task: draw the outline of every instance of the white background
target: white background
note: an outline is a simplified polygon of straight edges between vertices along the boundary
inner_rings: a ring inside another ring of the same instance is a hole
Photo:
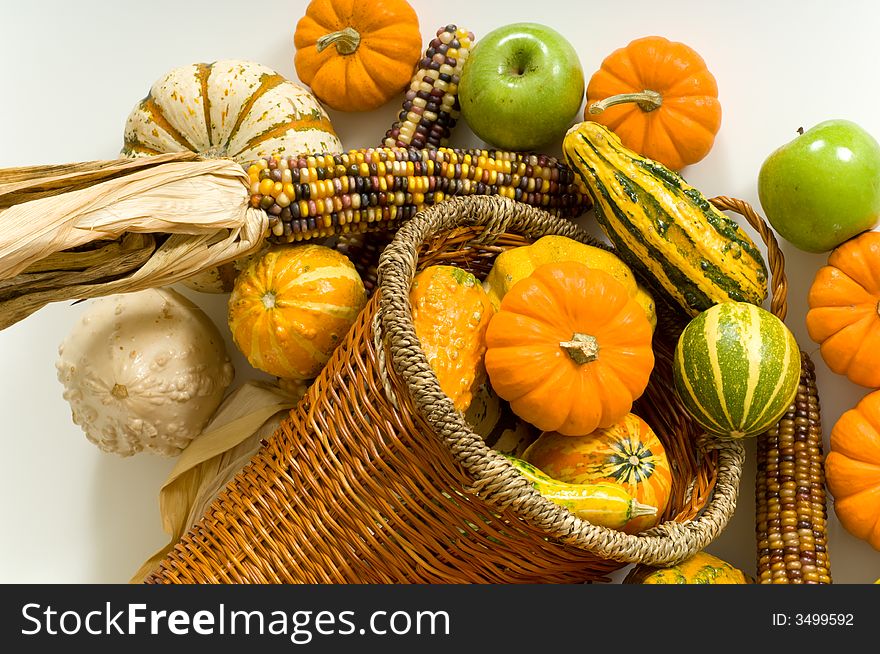
[[[718,81],[724,121],[710,156],[684,171],[686,178],[708,196],[727,195],[744,199],[759,208],[755,181],[762,161],[773,149],[794,137],[798,127],[807,128],[827,118],[848,118],[880,137],[880,86],[877,75],[876,34],[880,11],[870,0],[719,3],[691,0],[609,2],[413,0],[426,45],[438,27],[452,22],[475,32],[477,38],[508,22],[531,21],[547,24],[564,34],[578,51],[587,80],[608,53],[643,35],[659,35],[686,43],[702,54]],[[295,80],[293,32],[306,1],[153,0],[148,3],[47,0],[32,2],[0,2],[0,167],[115,158],[121,146],[124,122],[131,108],[167,70],[180,65],[228,58],[253,59]],[[0,582],[127,582],[145,558],[164,543],[156,495],[174,461],[145,455],[124,459],[99,452],[72,423],[55,374],[56,347],[73,326],[82,308],[62,303],[48,307],[0,333],[0,435],[4,463],[0,477]],[[788,325],[816,362],[826,435],[839,415],[868,392],[827,371],[804,328],[806,291],[824,256],[804,254],[783,243],[790,285]],[[750,572],[754,570],[754,443],[749,443],[747,465],[736,515],[709,550]],[[845,533],[830,512],[829,532],[832,575],[837,583],[865,583],[880,578],[880,553]],[[329,113],[346,148],[375,145],[399,111],[399,99],[369,114]],[[225,297],[189,293],[225,332]],[[460,123],[451,144],[463,146],[480,144],[466,126]],[[255,375],[229,342],[239,382]],[[558,155],[558,143],[544,149]]]

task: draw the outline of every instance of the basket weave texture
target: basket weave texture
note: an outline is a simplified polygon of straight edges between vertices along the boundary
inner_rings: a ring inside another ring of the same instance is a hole
[[[473,196],[449,199],[424,211],[399,230],[380,258],[378,290],[301,403],[147,579],[146,583],[566,583],[608,581],[608,574],[630,563],[673,565],[709,545],[726,526],[735,509],[744,456],[741,442],[705,436],[680,405],[672,389],[671,356],[684,320],[658,302],[659,325],[654,337],[655,365],[648,388],[632,409],[654,429],[666,448],[673,475],[671,499],[660,525],[635,535],[589,524],[542,497],[510,464],[474,433],[441,390],[416,338],[408,297],[415,271],[437,262],[458,265],[484,278],[498,253],[553,233],[607,249],[570,222],[506,198]],[[769,230],[744,202],[716,197],[715,206],[744,214],[766,241],[772,282],[772,312],[784,317],[786,285],[782,257]]]

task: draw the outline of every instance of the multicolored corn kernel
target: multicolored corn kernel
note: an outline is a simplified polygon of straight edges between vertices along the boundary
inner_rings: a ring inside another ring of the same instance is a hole
[[[393,236],[387,232],[344,233],[338,237],[333,245],[335,249],[346,256],[354,265],[363,282],[368,297],[371,296],[378,284],[378,262],[383,250],[392,240]]]
[[[806,353],[802,353],[801,381],[794,403],[775,428],[757,438],[756,504],[757,582],[765,584],[831,584],[827,543],[826,489],[823,464],[823,443],[820,408],[815,379],[814,365]]]
[[[351,150],[345,153],[263,158],[248,166],[251,206],[265,210],[269,214],[270,242],[287,243],[356,232],[392,230],[424,208],[456,195],[500,195],[538,207],[556,216],[572,218],[580,215],[592,206],[589,197],[569,166],[548,155],[494,150],[437,148],[433,150],[397,147]]]
[[[426,50],[404,98],[402,109],[380,145],[390,147],[438,148],[446,144],[459,117],[458,86],[462,70],[475,41],[474,34],[451,24],[440,28]]]

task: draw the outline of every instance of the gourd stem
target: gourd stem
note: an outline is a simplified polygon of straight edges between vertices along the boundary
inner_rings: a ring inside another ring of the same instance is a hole
[[[594,361],[598,359],[599,349],[598,343],[595,337],[587,334],[578,333],[574,333],[570,341],[560,342],[559,345],[571,358],[576,364],[581,365]]]
[[[650,516],[656,515],[658,510],[657,507],[640,503],[634,499],[632,502],[631,518],[652,515]]]
[[[589,106],[589,113],[592,115],[599,114],[608,108],[620,104],[634,102],[645,112],[649,112],[658,109],[662,104],[662,96],[658,92],[647,89],[638,93],[627,93],[615,95],[594,103]]]
[[[342,30],[327,34],[319,38],[316,43],[316,48],[319,53],[331,45],[335,44],[339,54],[346,55],[353,54],[358,48],[360,41],[360,35],[354,28],[347,27]]]
[[[127,386],[116,383],[111,390],[111,395],[118,399],[126,399],[128,396]]]

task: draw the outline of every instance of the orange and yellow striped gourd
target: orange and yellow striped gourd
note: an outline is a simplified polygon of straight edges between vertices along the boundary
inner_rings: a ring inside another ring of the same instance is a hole
[[[273,247],[251,261],[237,277],[228,302],[228,323],[235,343],[253,367],[281,378],[302,380],[314,378],[324,366],[367,302],[365,288],[352,263],[343,255],[328,247],[310,244],[306,245]]]

